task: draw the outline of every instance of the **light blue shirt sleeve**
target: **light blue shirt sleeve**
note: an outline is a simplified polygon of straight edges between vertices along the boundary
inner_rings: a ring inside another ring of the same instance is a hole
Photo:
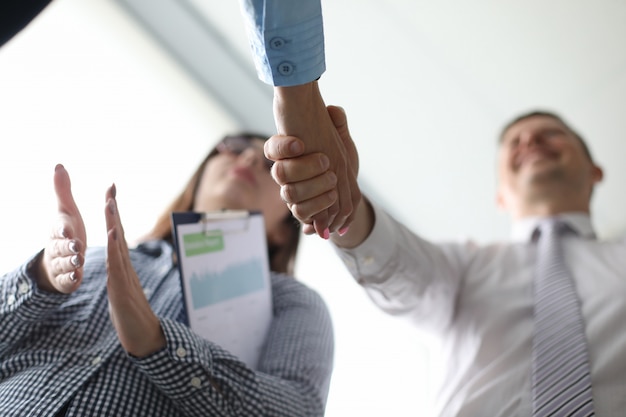
[[[303,84],[318,79],[325,70],[324,39],[321,0],[239,0],[253,55],[255,66],[259,77],[263,82],[276,86],[291,86]]]

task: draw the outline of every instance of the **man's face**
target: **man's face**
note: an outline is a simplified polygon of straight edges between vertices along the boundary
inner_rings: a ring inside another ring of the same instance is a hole
[[[572,195],[584,200],[590,198],[592,186],[601,179],[602,171],[593,164],[579,139],[560,121],[548,116],[533,116],[516,123],[505,131],[501,141],[498,157],[498,171],[499,177],[498,202],[504,208],[515,213],[520,209],[519,204],[524,204],[535,199],[545,197],[546,193],[553,193],[555,189],[568,191],[564,194]]]

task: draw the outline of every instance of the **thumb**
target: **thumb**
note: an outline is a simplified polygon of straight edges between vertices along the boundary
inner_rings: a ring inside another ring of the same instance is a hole
[[[347,118],[345,111],[342,107],[338,106],[329,105],[327,108],[328,113],[332,121],[340,136],[344,137],[345,135],[349,135],[348,125]]]
[[[293,136],[279,135],[273,135],[264,143],[264,151],[265,155],[268,159],[276,161],[282,159],[294,158],[302,155],[305,149],[303,141],[297,137]]]
[[[327,108],[328,113],[338,133],[350,159],[351,168],[356,176],[359,170],[358,152],[351,137],[351,135],[349,131],[347,118],[345,110],[339,106],[329,105]]]
[[[58,210],[63,213],[68,214],[74,214],[79,212],[71,191],[71,181],[68,173],[62,164],[57,164],[55,168],[54,179],[54,187],[57,199]]]

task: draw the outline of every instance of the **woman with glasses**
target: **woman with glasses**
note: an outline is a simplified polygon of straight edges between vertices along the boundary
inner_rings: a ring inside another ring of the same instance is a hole
[[[264,135],[246,133],[226,137],[209,153],[181,192],[137,246],[129,249],[125,240],[113,184],[106,192],[105,214],[108,237],[107,248],[87,248],[85,227],[71,192],[69,175],[62,165],[55,167],[54,180],[59,210],[59,224],[46,247],[16,270],[0,278],[0,415],[7,416],[323,416],[332,367],[334,343],[331,322],[326,305],[317,293],[291,277],[300,233],[298,225],[279,195],[279,188],[270,175],[271,162],[263,156]],[[197,335],[186,325],[179,274],[174,255],[170,217],[171,211],[213,211],[223,209],[260,210],[264,216],[270,263],[273,318],[255,371],[220,346]]]

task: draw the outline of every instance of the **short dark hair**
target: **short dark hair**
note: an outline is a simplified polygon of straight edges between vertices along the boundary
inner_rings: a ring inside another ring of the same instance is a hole
[[[516,117],[505,125],[501,130],[499,138],[499,143],[502,143],[503,138],[506,131],[516,124],[524,120],[534,117],[548,117],[558,121],[568,129],[576,138],[582,146],[584,152],[589,159],[589,160],[593,162],[593,158],[586,142],[580,134],[576,131],[560,116],[554,112],[542,110],[532,110]]]

